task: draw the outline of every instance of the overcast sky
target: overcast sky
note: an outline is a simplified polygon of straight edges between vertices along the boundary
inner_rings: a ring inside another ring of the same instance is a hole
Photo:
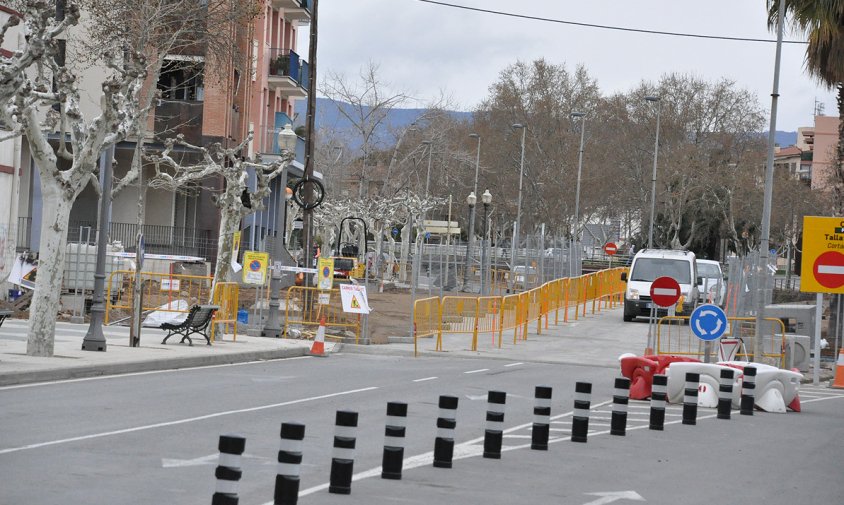
[[[453,97],[459,110],[472,110],[485,96],[502,69],[518,60],[527,61],[543,58],[571,69],[582,62],[597,81],[604,94],[627,91],[643,80],[655,81],[669,72],[691,73],[712,82],[726,76],[756,94],[766,111],[770,109],[776,43],[712,40],[599,29],[464,10],[413,0],[319,0],[318,72],[321,79],[329,69],[355,79],[370,59],[380,66],[380,75],[392,92],[407,92],[421,101],[409,106],[423,106],[442,90]],[[703,3],[684,0],[537,0],[530,2],[495,0],[440,0],[445,3],[551,19],[648,30],[775,40],[776,34],[767,30],[765,0],[709,0]],[[783,44],[777,129],[793,131],[799,126],[811,126],[815,99],[825,104],[825,115],[836,115],[834,92],[822,87],[804,72],[805,44]],[[307,26],[300,33],[299,50],[307,60]],[[784,40],[800,40],[802,35],[786,31]]]

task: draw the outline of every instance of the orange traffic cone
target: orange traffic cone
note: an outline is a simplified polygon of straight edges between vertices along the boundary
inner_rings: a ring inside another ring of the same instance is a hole
[[[835,376],[833,383],[829,387],[839,389],[844,389],[844,346],[839,351],[838,362],[837,360]]]
[[[310,351],[308,354],[312,356],[323,357],[329,356],[325,353],[324,343],[325,333],[325,318],[324,316],[320,318],[320,324],[316,334]]]

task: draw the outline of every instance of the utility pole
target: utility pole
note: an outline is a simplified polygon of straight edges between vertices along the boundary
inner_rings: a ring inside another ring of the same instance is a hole
[[[304,176],[305,180],[313,178],[314,167],[315,110],[316,98],[317,54],[318,12],[318,0],[312,0],[312,7],[309,46],[309,74],[306,129],[306,148]],[[303,258],[306,268],[312,268],[313,213],[313,209],[306,206],[303,210]],[[313,201],[313,190],[309,184],[305,188],[304,200],[307,205]],[[304,275],[305,286],[310,286],[312,282],[312,276]]]

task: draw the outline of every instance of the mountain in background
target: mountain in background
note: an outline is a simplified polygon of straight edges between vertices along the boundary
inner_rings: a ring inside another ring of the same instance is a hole
[[[340,137],[345,138],[352,149],[357,149],[361,142],[353,130],[351,122],[339,111],[335,101],[325,98],[317,98],[315,123],[317,129],[325,128],[336,132]],[[425,109],[403,109],[398,108],[390,110],[380,134],[376,136],[376,144],[382,147],[388,146],[393,140],[392,132],[405,128],[425,112]],[[795,144],[797,139],[797,132],[781,131],[777,130],[775,137],[775,143],[783,148]],[[305,124],[306,100],[299,100],[296,106],[296,126]],[[472,116],[472,112],[448,111],[455,120],[469,122]],[[341,102],[341,107],[353,117],[355,117],[352,105]],[[767,131],[762,133],[767,139]]]

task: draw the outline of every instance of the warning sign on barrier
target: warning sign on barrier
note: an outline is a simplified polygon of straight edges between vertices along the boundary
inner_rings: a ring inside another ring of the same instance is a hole
[[[360,285],[342,284],[340,287],[341,298],[344,312],[351,313],[366,314],[370,313],[365,286]]]

